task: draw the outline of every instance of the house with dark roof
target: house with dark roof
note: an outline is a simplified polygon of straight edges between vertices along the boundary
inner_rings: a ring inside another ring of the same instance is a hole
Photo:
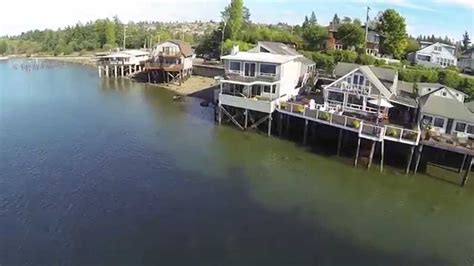
[[[193,60],[195,56],[190,44],[179,40],[169,40],[155,45],[151,53],[151,57],[150,61],[145,68],[149,75],[149,81],[152,77],[155,80],[161,76],[161,81],[169,83],[172,82],[177,82],[181,83],[183,80],[191,75],[193,67]]]
[[[419,100],[420,110],[420,123],[422,128],[426,129],[428,128],[433,131],[440,134],[446,134],[455,135],[458,137],[474,136],[474,115],[468,107],[463,101],[464,99],[463,93],[451,88],[445,87],[440,87],[436,89],[433,89],[427,93],[421,92]]]

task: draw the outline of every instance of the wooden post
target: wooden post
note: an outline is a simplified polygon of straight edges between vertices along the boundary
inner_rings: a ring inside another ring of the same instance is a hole
[[[98,68],[98,74],[100,78],[102,75],[102,66],[99,65]]]
[[[109,67],[107,64],[105,68],[106,72],[106,77],[109,77]]]
[[[381,174],[383,172],[384,162],[384,151],[385,149],[384,140],[382,140],[381,145],[381,153],[380,166],[380,170]]]
[[[466,170],[462,183],[463,188],[466,184],[467,184],[473,164],[474,164],[474,156],[471,156],[471,159],[469,165]]]
[[[151,83],[150,74],[149,70],[147,73],[148,77],[148,83]]]
[[[271,132],[272,118],[271,114],[269,114],[268,119],[268,137],[272,136],[271,135]]]
[[[358,144],[356,152],[356,155],[354,163],[354,167],[357,167],[359,155],[361,140],[360,136],[359,138],[358,136]]]
[[[244,128],[246,129],[248,125],[248,111],[249,110],[245,109],[245,117]]]
[[[410,170],[411,164],[412,162],[415,149],[415,146],[412,146],[410,150],[410,154],[409,159],[407,163],[407,165],[405,173],[408,174]]]
[[[367,169],[371,169],[370,168],[372,164],[373,157],[375,149],[375,145],[376,145],[375,141],[372,141],[372,143],[369,157],[369,161],[367,167]]]
[[[303,140],[303,145],[306,145],[307,141],[307,137],[308,125],[308,121],[309,120],[305,119],[304,131]]]
[[[467,160],[468,154],[465,154],[462,161],[460,168],[458,169],[458,173],[461,173],[464,167]]]
[[[121,75],[123,78],[124,74],[124,66],[123,65],[119,68],[121,68]]]
[[[117,77],[118,73],[117,67],[115,64],[114,69],[114,77]]]
[[[279,114],[279,118],[280,116],[279,122],[279,126],[278,124],[279,128],[279,136],[282,137],[282,132],[283,126],[282,122],[283,124],[283,115],[280,111]]]
[[[419,144],[417,158],[414,171],[414,174],[416,174],[418,170],[419,164],[421,160],[423,148],[423,144],[421,144],[420,146]]]
[[[290,115],[288,114],[286,114],[287,118],[286,127],[286,134],[287,138],[289,136],[290,120]]]
[[[221,108],[222,108],[220,104],[218,106],[218,121],[219,125],[221,125],[222,119],[222,112]]]
[[[340,152],[342,145],[342,138],[343,134],[343,130],[342,128],[340,129],[339,130],[338,144],[337,149],[337,156],[340,156]]]

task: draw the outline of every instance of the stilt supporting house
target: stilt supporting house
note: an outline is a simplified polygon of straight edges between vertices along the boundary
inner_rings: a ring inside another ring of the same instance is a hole
[[[411,146],[410,151],[409,158],[407,164],[406,170],[405,172],[407,175],[410,171],[411,165],[412,163],[415,150],[415,146]]]
[[[357,167],[358,163],[359,156],[360,150],[361,139],[362,138],[358,137],[357,147],[354,163],[354,167]]]
[[[461,165],[458,170],[458,173],[461,173],[464,167],[466,162],[468,159],[468,154],[465,154],[463,157],[463,159]]]
[[[383,172],[384,166],[384,157],[385,147],[385,143],[383,139],[381,142],[381,152],[380,157],[381,155],[380,160],[380,172]]]
[[[342,144],[343,130],[341,129],[339,129],[338,143],[337,148],[337,156],[340,156],[340,152]]]
[[[467,184],[470,174],[471,173],[474,162],[474,156],[471,156],[470,159],[470,161],[467,168],[462,181],[462,185],[463,187]]]
[[[423,149],[424,145],[422,144],[418,146],[418,150],[416,162],[414,172],[415,175],[418,171],[419,166],[422,156]]]
[[[375,150],[376,142],[374,141],[372,141],[371,146],[369,157],[369,159],[367,167],[369,170],[372,164],[374,154]]]
[[[303,141],[303,145],[306,145],[307,141],[308,125],[308,121],[309,120],[305,119],[304,124],[304,128]]]

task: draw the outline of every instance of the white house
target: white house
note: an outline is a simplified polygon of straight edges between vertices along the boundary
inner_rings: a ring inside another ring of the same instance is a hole
[[[241,109],[261,112],[269,114],[275,110],[276,104],[282,101],[287,101],[290,97],[298,95],[300,89],[304,86],[315,67],[315,63],[297,52],[293,48],[282,43],[270,42],[259,42],[255,48],[246,52],[241,52],[235,46],[230,55],[224,56],[222,58],[225,70],[225,76],[220,79],[219,105],[224,107],[227,106],[241,108]]]
[[[439,88],[434,88],[428,87],[420,91],[421,96],[419,100],[420,108],[420,122],[422,127],[425,128],[429,127],[434,131],[441,134],[451,134],[459,137],[474,136],[474,115],[464,103],[465,94],[454,89],[440,86]]]
[[[408,54],[407,58],[410,62],[423,65],[430,67],[438,67],[457,66],[457,59],[455,55],[455,46],[444,44],[438,42],[436,43],[426,42],[422,41],[420,44],[421,49],[415,52]]]
[[[97,59],[98,71],[100,77],[103,74],[108,77],[109,76],[122,76],[135,74],[137,71],[141,71],[145,63],[145,62],[149,60],[149,53],[145,51],[137,50],[125,50],[111,53],[103,56],[99,56]]]
[[[366,66],[348,63],[338,63],[333,74],[338,78],[330,84],[324,87],[324,105],[325,109],[332,110],[339,112],[357,113],[364,116],[374,116],[388,118],[390,108],[399,107],[400,111],[396,115],[399,119],[407,123],[410,119],[410,111],[412,115],[417,108],[416,97],[398,89],[398,72],[392,69],[370,66]]]

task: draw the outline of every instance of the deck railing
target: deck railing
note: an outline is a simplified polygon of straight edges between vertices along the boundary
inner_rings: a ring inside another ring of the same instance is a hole
[[[342,115],[326,111],[320,110],[321,105],[317,105],[315,109],[310,109],[306,106],[298,103],[282,102],[278,108],[284,111],[300,115],[301,116],[316,120],[322,123],[331,125],[353,131],[358,132],[361,137],[372,139],[378,141],[382,141],[383,139],[415,145],[419,143],[421,134],[420,130],[413,130],[390,125],[382,126],[373,125],[368,122],[364,122],[364,120],[345,115]]]

